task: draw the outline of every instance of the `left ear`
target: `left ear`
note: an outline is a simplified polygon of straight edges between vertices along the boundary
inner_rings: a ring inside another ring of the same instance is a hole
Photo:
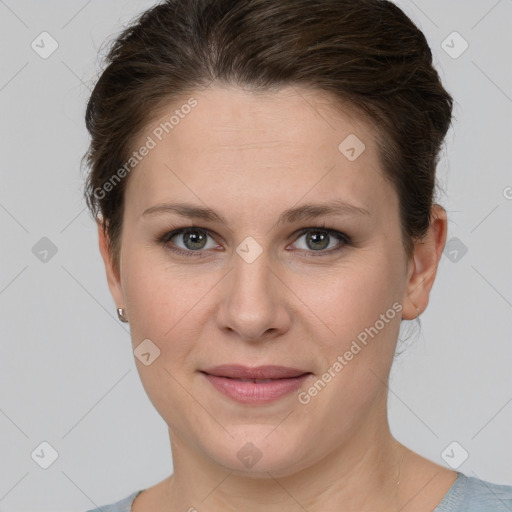
[[[407,283],[406,292],[403,302],[403,306],[402,319],[411,320],[415,318],[425,310],[428,304],[430,292],[432,288],[436,275],[439,262],[445,245],[447,234],[447,216],[444,208],[437,204],[432,207],[430,225],[428,231],[424,237],[415,243],[415,247],[410,264]]]

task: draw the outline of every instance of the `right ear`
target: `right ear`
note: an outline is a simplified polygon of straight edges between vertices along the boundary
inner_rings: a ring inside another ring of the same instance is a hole
[[[97,221],[99,245],[100,252],[105,266],[107,280],[110,291],[117,308],[124,308],[125,306],[124,296],[121,285],[119,271],[114,264],[108,247],[109,241],[103,222],[99,219]]]

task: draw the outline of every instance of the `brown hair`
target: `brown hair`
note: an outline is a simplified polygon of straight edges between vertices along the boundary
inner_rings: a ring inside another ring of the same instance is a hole
[[[430,225],[439,152],[452,118],[453,99],[444,88],[432,63],[432,54],[424,35],[397,5],[385,0],[166,0],[143,13],[115,39],[106,57],[107,66],[99,78],[88,102],[85,119],[92,140],[85,157],[89,168],[84,194],[88,207],[96,219],[101,214],[115,265],[119,264],[120,247],[126,178],[107,190],[104,186],[129,158],[136,138],[164,106],[213,82],[235,85],[263,91],[291,85],[299,85],[331,93],[340,104],[351,107],[371,121],[376,130],[379,152],[385,176],[394,186],[399,198],[401,225],[406,253],[411,255],[415,240],[421,239]]]

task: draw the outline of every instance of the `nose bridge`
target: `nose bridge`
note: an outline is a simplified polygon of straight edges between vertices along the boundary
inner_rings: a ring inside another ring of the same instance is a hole
[[[271,294],[272,287],[270,282],[272,275],[269,268],[271,263],[268,250],[264,250],[260,245],[256,246],[252,241],[244,242],[237,248],[237,254],[234,260],[234,267],[231,278],[232,282],[231,295],[234,301],[233,305],[240,304],[254,307],[261,311],[273,301]]]
[[[255,339],[262,337],[267,330],[283,328],[283,306],[280,302],[279,293],[276,286],[276,278],[272,270],[272,263],[269,252],[253,239],[246,239],[237,248],[237,252],[234,256],[233,269],[228,280],[228,285],[222,301],[222,313],[220,318],[224,328],[229,328],[237,332],[241,337]]]

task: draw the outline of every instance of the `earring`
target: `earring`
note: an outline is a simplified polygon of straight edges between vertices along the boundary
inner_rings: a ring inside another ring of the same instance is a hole
[[[124,313],[124,309],[122,308],[117,308],[117,313],[120,321],[125,322],[123,323],[128,323],[128,319],[126,317]]]

